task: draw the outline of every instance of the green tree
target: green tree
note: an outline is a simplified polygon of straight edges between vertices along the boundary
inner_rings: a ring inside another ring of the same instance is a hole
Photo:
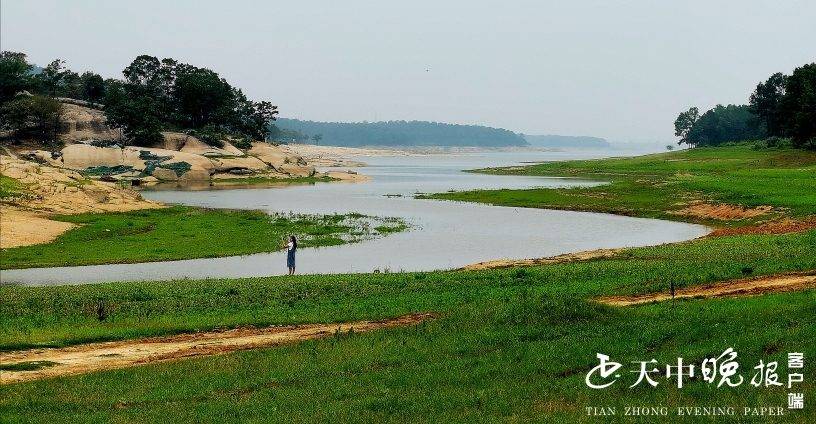
[[[316,134],[312,136],[312,139],[316,145],[319,145],[321,140],[323,139],[322,134]]]
[[[104,110],[109,123],[113,126],[122,128],[124,134],[131,144],[142,146],[150,146],[162,140],[161,132],[164,127],[161,114],[161,107],[156,98],[149,93],[150,89],[142,85],[118,82],[113,82],[108,84],[106,93]]]
[[[768,134],[774,136],[779,136],[784,134],[784,118],[781,111],[780,105],[785,94],[787,77],[781,73],[775,73],[763,83],[759,83],[754,91],[751,95],[749,101],[750,109],[765,126]]]
[[[177,66],[175,73],[175,81],[172,92],[174,104],[180,120],[179,124],[184,127],[199,128],[209,125],[226,125],[231,121],[238,106],[238,95],[228,83],[211,70],[182,64]]]
[[[686,135],[687,143],[696,146],[713,146],[728,142],[764,138],[765,134],[756,118],[747,105],[719,105],[700,116]]]
[[[141,55],[123,70],[124,81],[105,84],[105,109],[111,122],[121,127],[130,142],[147,145],[161,139],[160,131],[165,128],[173,128],[191,130],[202,135],[210,144],[219,145],[218,137],[236,137],[242,139],[265,139],[278,109],[269,102],[255,102],[248,100],[241,90],[234,88],[214,71],[186,64],[167,58],[160,60],[154,56]]]
[[[0,54],[0,104],[13,99],[19,92],[29,89],[31,84],[31,74],[32,66],[26,61],[26,55],[22,53],[7,51],[2,51]]]
[[[795,146],[812,148],[816,148],[816,63],[811,63],[795,69],[791,75],[786,79],[784,96],[781,100],[779,107],[780,113],[785,123],[786,134],[792,138]]]
[[[21,95],[12,100],[5,103],[0,108],[0,117],[2,117],[2,126],[4,130],[12,131],[19,138],[29,137],[42,142],[56,142],[61,123],[62,104],[51,97],[36,95]]]
[[[82,94],[81,98],[93,103],[99,103],[105,96],[105,83],[102,77],[95,73],[87,71],[81,75]]]
[[[684,143],[692,145],[694,144],[688,138],[689,133],[699,118],[699,111],[697,107],[692,107],[688,110],[679,114],[674,123],[675,131],[675,136],[680,137],[680,144]]]
[[[50,96],[57,96],[60,89],[61,81],[64,74],[64,64],[66,63],[58,58],[50,63],[37,74],[33,77],[34,85],[38,93]]]

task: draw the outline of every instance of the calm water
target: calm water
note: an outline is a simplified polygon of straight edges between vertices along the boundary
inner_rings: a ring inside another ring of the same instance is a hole
[[[381,271],[425,271],[452,268],[487,260],[505,258],[519,259],[541,257],[591,249],[651,245],[686,240],[704,235],[709,230],[702,226],[656,220],[624,217],[602,214],[503,207],[454,202],[413,199],[413,194],[485,188],[565,187],[594,185],[599,183],[571,179],[483,175],[460,172],[475,167],[510,165],[531,161],[554,160],[596,157],[600,154],[535,152],[497,152],[423,156],[362,158],[370,165],[357,171],[373,176],[372,181],[360,184],[328,183],[280,188],[262,188],[196,191],[175,189],[143,192],[145,197],[164,202],[208,207],[258,209],[274,212],[312,213],[338,213],[357,212],[369,215],[402,217],[414,227],[409,231],[350,245],[298,250],[298,273],[351,273]],[[286,274],[285,253],[276,252],[235,257],[147,263],[15,270],[2,271],[2,282],[32,285],[69,284],[117,281],[260,276]],[[281,240],[269,240],[270,246],[279,247]]]

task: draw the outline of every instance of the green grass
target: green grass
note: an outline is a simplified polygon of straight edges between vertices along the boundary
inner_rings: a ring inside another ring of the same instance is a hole
[[[9,200],[18,197],[26,195],[27,191],[24,184],[23,184],[17,180],[0,174],[0,201]]]
[[[745,145],[718,148],[702,148],[628,158],[544,163],[525,167],[493,168],[475,171],[499,174],[578,177],[606,181],[610,184],[586,188],[507,190],[483,190],[427,195],[430,198],[478,202],[511,206],[577,210],[603,212],[642,217],[676,219],[725,226],[745,225],[770,216],[726,222],[679,216],[671,214],[696,200],[753,207],[769,205],[777,209],[770,217],[785,215],[795,217],[816,214],[816,152],[788,149],[755,150]]]
[[[237,255],[279,250],[288,234],[296,234],[304,247],[336,245],[382,234],[370,228],[369,221],[380,223],[386,219],[365,217],[360,215],[299,216],[269,215],[260,211],[234,211],[176,206],[168,208],[115,213],[99,213],[56,216],[56,220],[79,224],[77,228],[68,231],[52,242],[44,244],[4,249],[0,252],[0,269],[156,261]],[[389,229],[397,224],[388,224]]]
[[[0,286],[0,350],[40,347],[56,347],[92,341],[115,340],[238,326],[342,321],[389,317],[415,311],[445,311],[476,300],[495,300],[527,288],[541,294],[582,298],[613,294],[639,294],[667,291],[672,280],[678,288],[734,278],[816,269],[816,231],[807,233],[772,236],[767,235],[711,238],[693,242],[627,250],[613,259],[526,268],[477,272],[454,271],[444,272],[274,277],[256,279],[118,283],[51,287],[26,287]],[[100,321],[97,307],[101,302],[106,310],[105,319]]]
[[[302,421],[323,420],[364,421],[585,420],[584,406],[680,405],[784,405],[787,389],[754,388],[746,383],[739,388],[717,389],[697,379],[678,390],[661,377],[659,387],[630,389],[630,376],[609,390],[592,391],[582,381],[599,351],[622,363],[655,358],[663,365],[681,356],[694,363],[730,347],[737,349],[743,375],[749,380],[758,359],[784,361],[787,351],[803,351],[808,359],[816,355],[816,291],[719,300],[689,300],[627,308],[604,307],[585,300],[596,295],[666,291],[670,279],[682,286],[752,275],[816,268],[816,232],[778,236],[754,236],[747,245],[743,237],[725,237],[671,246],[631,249],[618,258],[540,267],[489,271],[282,277],[235,280],[113,284],[41,288],[1,287],[0,345],[4,349],[52,346],[247,325],[342,321],[388,317],[415,311],[440,311],[439,320],[409,328],[354,335],[339,334],[328,339],[287,346],[0,387],[0,409],[6,421],[78,422],[113,421],[177,422]],[[812,407],[787,419],[802,422],[816,417]],[[101,300],[111,312],[101,322],[93,307]],[[816,394],[812,378],[799,388],[808,399]]]
[[[285,346],[0,387],[0,421],[7,422],[302,422],[306,421],[403,422],[488,421],[597,422],[583,410],[588,406],[661,406],[734,406],[738,415],[726,421],[755,421],[741,415],[744,406],[786,406],[787,389],[750,386],[757,361],[780,361],[780,380],[786,379],[786,353],[805,352],[805,382],[794,390],[805,394],[805,411],[791,411],[774,421],[816,422],[815,388],[810,360],[816,357],[816,290],[729,299],[694,299],[624,308],[605,307],[589,300],[601,295],[667,292],[671,282],[681,288],[730,279],[816,269],[816,230],[803,233],[706,238],[684,243],[624,250],[614,258],[504,270],[253,278],[249,279],[130,283],[32,288],[0,285],[0,350],[46,347],[241,326],[378,319],[419,311],[439,312],[439,319],[411,327],[360,334],[336,334],[330,338]],[[790,152],[726,148],[718,160],[716,151],[702,150],[640,159],[596,161],[602,177],[624,174],[611,196],[560,193],[589,210],[632,210],[632,214],[666,214],[657,205],[641,213],[638,205],[648,206],[646,189],[634,194],[645,177],[683,187],[689,173],[705,198],[735,199],[754,192],[756,204],[772,204],[791,216],[808,215],[807,197],[812,183],[796,176],[798,167],[811,168],[810,161]],[[692,378],[682,390],[660,376],[658,387],[627,388],[634,381],[628,372],[611,389],[591,390],[583,383],[587,372],[596,364],[595,353],[602,352],[629,367],[630,362],[656,359],[662,367],[680,358],[695,364],[730,347],[737,349],[743,384],[737,388],[719,387]],[[547,203],[531,196],[560,190],[535,190],[514,195],[517,202],[532,206]],[[772,161],[778,161],[787,186],[772,191]],[[572,163],[539,166],[581,170],[572,175],[588,176],[590,164]],[[747,184],[751,163],[757,164],[757,184]],[[618,416],[611,421],[655,422],[654,417],[633,419]],[[653,200],[669,206],[669,194],[658,194]],[[734,172],[721,161],[741,164]],[[663,421],[685,421],[671,415]],[[684,158],[685,167],[673,163]]]

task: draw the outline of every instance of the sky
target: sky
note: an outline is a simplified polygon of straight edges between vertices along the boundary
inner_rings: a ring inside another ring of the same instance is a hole
[[[816,1],[716,1],[543,1],[416,0],[399,2],[376,0],[228,1],[0,0],[0,49],[26,52],[31,62],[42,65],[61,57],[74,71],[92,70],[106,77],[121,77],[121,70],[140,53],[169,58],[214,70],[253,99],[273,101],[283,117],[332,121],[422,120],[495,126],[527,134],[592,135],[616,141],[673,141],[673,122],[679,112],[695,105],[704,111],[718,103],[745,103],[756,84],[776,72],[790,73],[795,67],[816,61]]]

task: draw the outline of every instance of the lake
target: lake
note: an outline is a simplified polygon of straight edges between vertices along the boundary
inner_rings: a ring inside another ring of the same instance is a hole
[[[299,249],[297,256],[298,274],[419,271],[449,269],[487,260],[536,258],[592,249],[643,246],[688,240],[705,235],[710,229],[700,225],[593,213],[505,207],[412,198],[417,193],[431,193],[452,190],[589,186],[601,183],[573,179],[540,177],[502,176],[466,173],[461,170],[490,166],[505,166],[538,161],[595,158],[609,154],[601,152],[550,152],[538,150],[518,150],[408,156],[361,157],[369,166],[356,170],[373,178],[367,183],[324,183],[279,187],[206,190],[190,190],[183,188],[164,188],[142,192],[146,198],[163,202],[215,208],[257,209],[269,212],[323,214],[356,212],[368,215],[401,217],[413,227],[408,231],[349,245]],[[29,285],[73,284],[118,281],[249,277],[286,274],[285,253],[274,252],[242,256],[147,263],[7,270],[2,271],[2,282]],[[279,246],[282,240],[269,240],[271,248]]]

